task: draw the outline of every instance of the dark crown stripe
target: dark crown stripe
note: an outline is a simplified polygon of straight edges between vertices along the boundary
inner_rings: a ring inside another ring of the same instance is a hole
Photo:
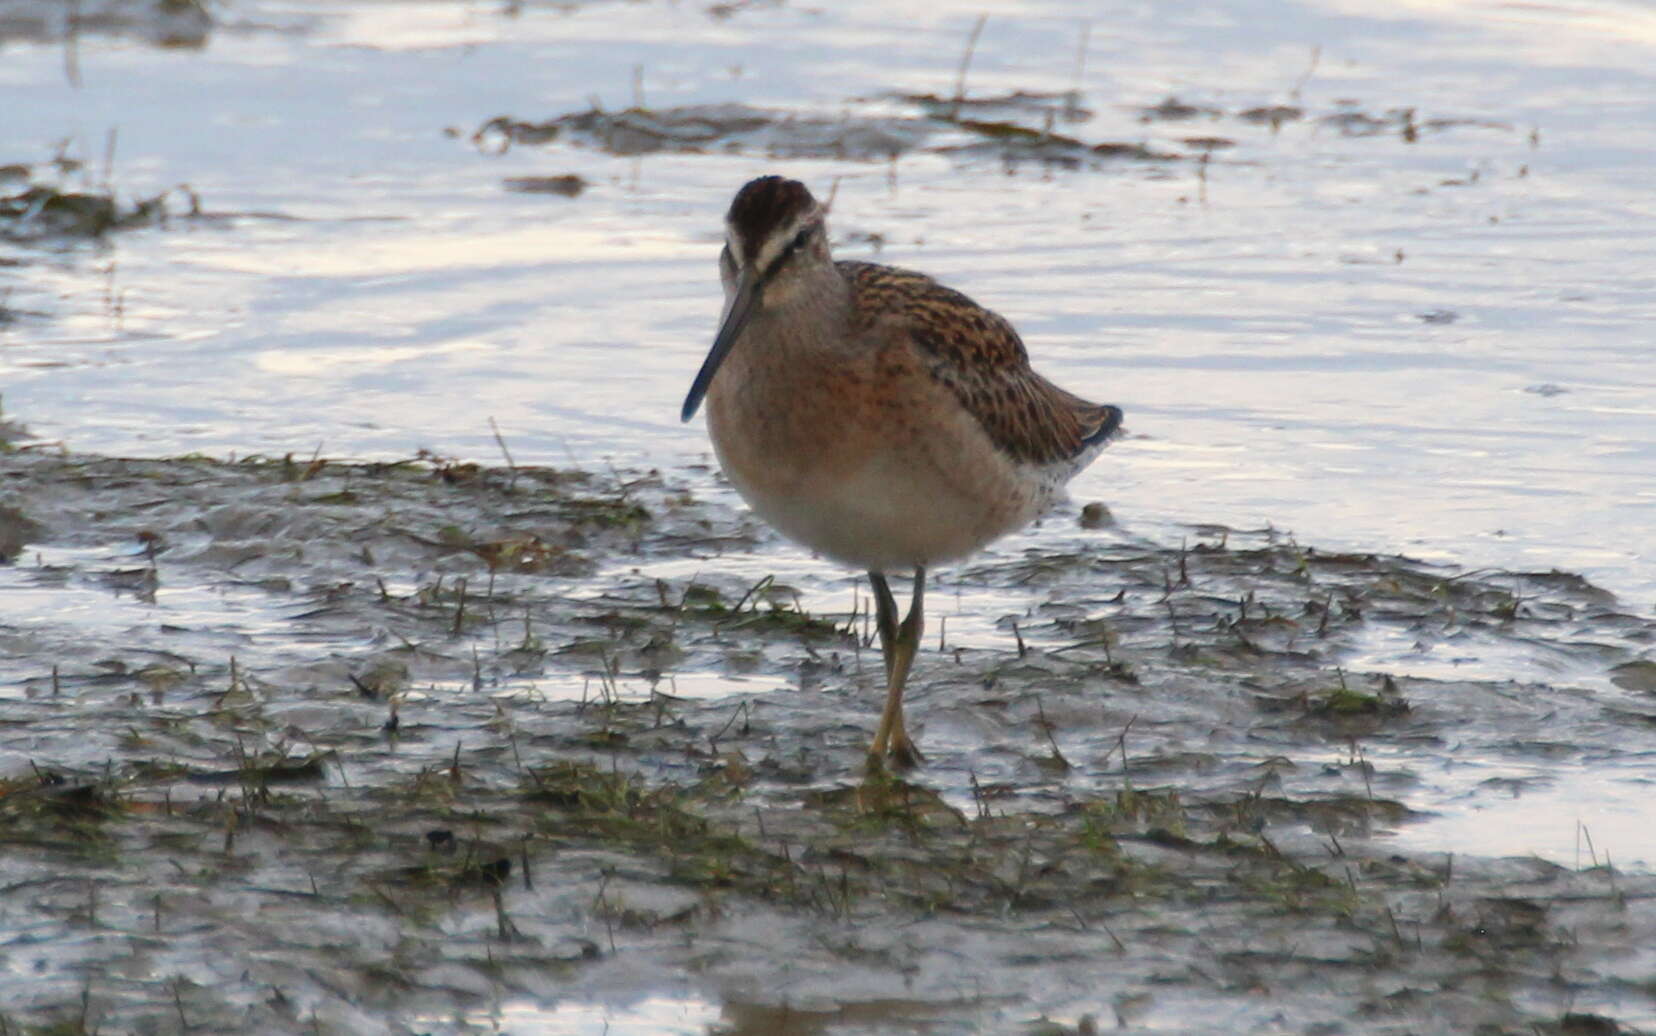
[[[741,249],[743,259],[750,263],[756,260],[763,243],[781,227],[791,224],[795,219],[815,206],[815,201],[807,188],[800,182],[773,175],[752,180],[739,191],[732,203],[726,219]]]

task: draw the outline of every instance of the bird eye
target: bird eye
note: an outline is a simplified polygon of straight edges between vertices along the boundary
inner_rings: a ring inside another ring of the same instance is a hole
[[[795,249],[804,247],[809,240],[813,228],[807,227],[800,230],[794,238],[791,247]]]

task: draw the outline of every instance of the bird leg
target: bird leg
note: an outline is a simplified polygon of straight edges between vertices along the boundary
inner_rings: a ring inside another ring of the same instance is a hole
[[[870,571],[868,575],[875,597],[876,607],[876,626],[880,642],[883,664],[888,682],[891,672],[893,642],[897,635],[898,620],[896,603],[887,581],[883,573]]]
[[[880,637],[887,678],[887,698],[870,752],[871,759],[879,760],[889,753],[896,765],[905,769],[923,761],[923,757],[907,733],[902,710],[902,693],[919,644],[923,626],[923,603],[926,572],[924,566],[916,566],[914,589],[908,616],[898,625],[896,603],[884,575],[878,572],[870,572],[869,577],[876,601],[876,623]]]

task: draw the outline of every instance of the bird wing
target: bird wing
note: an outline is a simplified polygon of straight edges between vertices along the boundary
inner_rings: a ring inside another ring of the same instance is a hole
[[[999,449],[1020,461],[1045,465],[1074,461],[1102,446],[1118,429],[1123,415],[1118,407],[1090,403],[1054,385],[1030,368],[1027,352],[1015,330],[1004,318],[921,273],[877,264],[841,261],[837,265],[850,283],[854,297],[853,311],[870,323],[883,323],[912,342],[934,379],[949,389]]]

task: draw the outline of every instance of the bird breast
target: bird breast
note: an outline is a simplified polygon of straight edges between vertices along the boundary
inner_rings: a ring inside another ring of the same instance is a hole
[[[1051,499],[1055,488],[995,448],[975,418],[926,369],[913,349],[876,329],[853,333],[848,318],[803,320],[785,310],[768,309],[755,316],[712,383],[707,399],[710,436],[727,478],[758,515],[795,542],[843,562],[876,571],[956,560],[1033,518]]]

